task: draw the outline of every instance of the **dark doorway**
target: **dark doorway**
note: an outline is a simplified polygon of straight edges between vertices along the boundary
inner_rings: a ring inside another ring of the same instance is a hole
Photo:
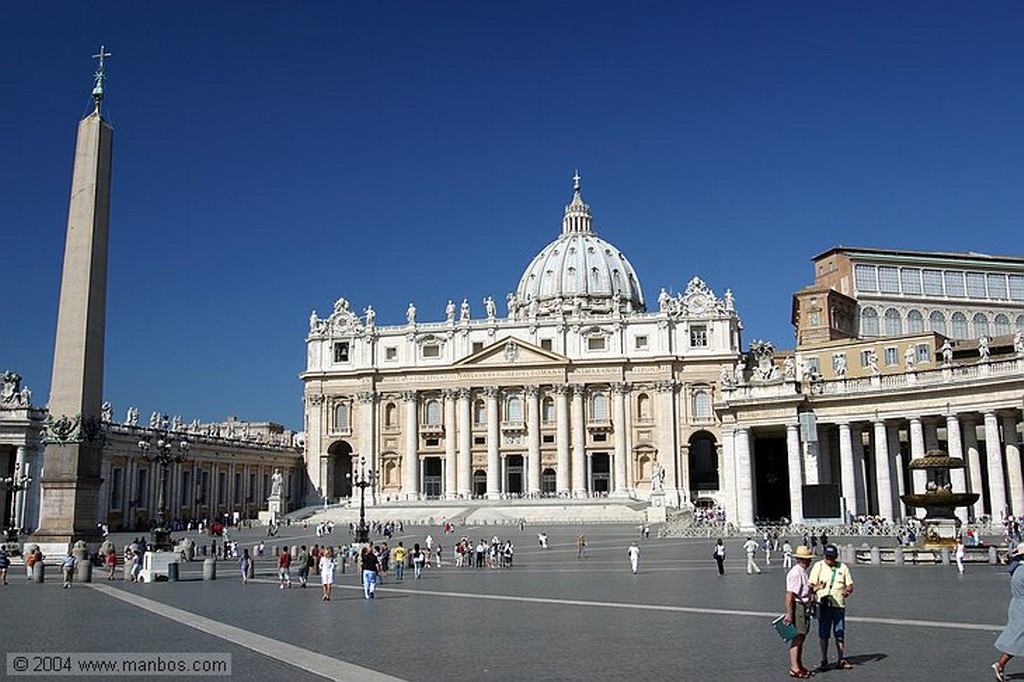
[[[474,497],[485,497],[487,490],[486,473],[482,470],[476,470],[473,475],[472,493]]]
[[[326,495],[330,498],[350,498],[352,494],[352,484],[351,480],[352,466],[352,454],[353,450],[350,444],[345,441],[335,441],[328,450],[326,481]]]
[[[506,473],[505,492],[509,494],[520,495],[524,492],[524,459],[522,455],[508,455],[506,458]]]
[[[554,495],[556,492],[557,478],[556,473],[552,468],[547,468],[542,471],[541,478],[541,493],[547,495]]]
[[[688,458],[691,499],[698,499],[704,491],[719,491],[719,477],[718,458],[715,437],[707,431],[699,431],[691,436],[689,440],[689,451]]]
[[[610,463],[611,457],[606,453],[595,453],[591,455],[591,490],[593,493],[606,494],[610,492]]]
[[[444,492],[443,487],[442,459],[439,457],[427,457],[422,460],[423,489],[424,493],[428,499],[436,499],[442,496]]]
[[[789,495],[788,457],[786,441],[783,437],[771,437],[765,438],[757,437],[754,442],[754,464],[755,520],[776,521],[784,517],[792,519]]]

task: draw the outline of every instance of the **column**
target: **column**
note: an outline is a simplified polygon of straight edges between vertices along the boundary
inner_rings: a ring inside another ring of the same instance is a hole
[[[572,492],[574,497],[585,497],[589,488],[586,476],[585,443],[585,428],[584,397],[586,389],[584,385],[573,385],[571,408],[572,440],[572,461],[571,465],[572,477]]]
[[[855,480],[855,490],[858,510],[865,514],[869,513],[870,506],[869,502],[870,498],[866,473],[862,426],[851,426],[851,435]]]
[[[937,422],[929,421],[923,421],[925,449],[925,453],[939,449],[938,428]]]
[[[1001,523],[1005,517],[1006,509],[1006,503],[1005,482],[1002,463],[1002,455],[999,437],[999,427],[997,415],[993,411],[989,411],[984,414],[984,423],[986,447],[986,454],[989,486],[991,518],[994,523]]]
[[[627,434],[626,411],[626,394],[629,389],[628,385],[623,383],[612,384],[613,404],[614,464],[614,472],[613,491],[616,496],[628,496],[626,481],[627,459],[627,449],[626,440]]]
[[[356,393],[359,414],[358,441],[359,453],[363,456],[372,471],[379,469],[375,450],[376,432],[376,412],[377,396],[372,390]]]
[[[802,442],[804,480],[807,485],[816,485],[821,482],[820,473],[819,461],[821,457],[821,451],[820,444],[818,440]]]
[[[955,415],[946,415],[948,456],[963,459],[963,453],[961,433],[959,421]],[[962,493],[966,492],[966,468],[955,468],[950,471],[950,481],[953,492]],[[954,510],[955,515],[963,522],[967,522],[969,518],[968,509],[964,507],[959,507]]]
[[[926,451],[923,425],[920,417],[912,417],[910,420],[910,441],[911,451],[910,455],[911,461],[923,457]],[[927,472],[921,469],[915,469],[911,471],[912,480],[911,487],[911,492],[918,494],[926,492],[927,482]],[[925,511],[921,508],[917,508],[917,515],[922,518]]]
[[[403,395],[405,414],[405,450],[403,460],[404,481],[403,486],[404,498],[410,500],[418,499],[419,462],[418,457],[418,404],[416,391],[405,391]]]
[[[723,505],[727,513],[726,521],[733,524],[738,518],[737,485],[735,451],[735,430],[730,427],[724,427],[722,431],[722,458],[720,466],[724,496]]]
[[[527,418],[527,492],[529,496],[538,496],[541,490],[541,468],[540,445],[541,444],[539,386],[529,385],[525,387]]]
[[[736,523],[741,530],[749,530],[754,528],[753,478],[750,443],[750,430],[745,427],[740,427],[735,430],[734,443],[734,452],[736,463],[736,480],[737,514]]]
[[[555,388],[556,424],[556,456],[557,460],[556,487],[558,495],[567,496],[570,492],[570,466],[569,443],[569,404],[568,400],[569,386],[564,384],[556,384]]]
[[[679,507],[678,470],[676,440],[675,389],[675,381],[661,381],[656,384],[655,389],[657,396],[657,428],[658,460],[665,469],[665,478],[664,487],[666,498],[666,506]]]
[[[500,424],[499,403],[498,399],[499,391],[497,387],[490,386],[483,389],[486,400],[487,430],[487,460],[486,483],[486,495],[488,499],[499,499],[501,488],[501,462],[499,456],[500,432]]]
[[[980,451],[977,436],[977,423],[972,419],[964,418],[962,429],[967,458],[968,471],[970,486],[970,492],[975,492],[979,494],[977,502],[972,506],[973,518],[977,519],[984,516],[984,491]]]
[[[1019,438],[1017,433],[1016,414],[1015,412],[1002,415],[1003,431],[1007,469],[1007,481],[1009,485],[1011,508],[1011,512],[1016,518],[1024,513],[1024,481],[1022,475]]]
[[[874,439],[873,446],[876,480],[876,485],[878,505],[878,515],[886,520],[893,520],[893,495],[890,471],[890,459],[886,423],[882,420],[876,420],[874,424]]]
[[[889,450],[889,459],[892,469],[895,473],[895,487],[894,514],[901,519],[905,516],[905,508],[900,497],[906,492],[903,474],[903,466],[901,444],[898,424],[887,425],[887,442]]]
[[[444,495],[445,499],[455,499],[457,488],[457,402],[458,391],[454,389],[447,389],[443,392],[444,406],[444,432],[445,446],[444,477],[445,484]]]
[[[15,528],[21,528],[25,527],[24,511],[26,492],[25,490],[20,490],[14,494],[14,498],[12,510],[11,526]],[[16,484],[21,479],[28,475],[27,454],[27,447],[24,445],[18,445],[16,452],[14,475]]]
[[[795,524],[800,524],[804,522],[802,502],[802,491],[803,479],[801,467],[801,449],[798,424],[788,424],[786,428],[787,450],[787,455],[789,475],[789,494],[791,502],[791,508],[790,512],[791,522]]]
[[[460,388],[457,393],[458,431],[458,441],[459,447],[457,469],[457,487],[458,495],[464,499],[469,499],[472,494],[471,471],[472,457],[471,453],[472,447],[472,427],[471,390],[467,388]]]
[[[845,502],[846,521],[859,513],[856,496],[855,471],[850,424],[846,423],[839,423],[839,439],[841,482],[842,495]]]

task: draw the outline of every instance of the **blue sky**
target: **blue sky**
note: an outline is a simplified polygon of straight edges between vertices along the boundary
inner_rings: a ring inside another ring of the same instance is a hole
[[[8,3],[0,19],[0,40],[7,58],[4,106],[0,109],[0,244],[5,275],[0,304],[0,368],[20,371],[40,404],[47,400],[76,121],[89,111],[93,55],[102,42],[110,52],[105,110],[115,129],[105,391],[121,419],[128,405],[212,421],[231,415],[301,427],[300,381],[310,309],[326,314],[337,297],[378,310],[378,324],[399,323],[412,299],[422,320],[441,319],[446,299],[468,297],[478,315],[485,295],[503,301],[537,251],[557,235],[576,167],[599,234],[622,250],[636,267],[649,303],[662,286],[678,292],[696,274],[718,292],[733,288],[747,343],[758,337],[791,348],[790,295],[813,279],[808,259],[835,244],[1022,255],[1024,159],[1024,2],[900,2],[513,2],[153,2],[138,3],[72,2]]]

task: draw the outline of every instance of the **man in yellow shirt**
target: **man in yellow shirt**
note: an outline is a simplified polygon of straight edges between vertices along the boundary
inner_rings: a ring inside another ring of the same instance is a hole
[[[392,552],[392,559],[396,577],[396,581],[402,581],[404,576],[404,571],[406,559],[406,551],[401,540],[397,545]]]
[[[838,548],[834,545],[826,545],[823,550],[824,559],[816,563],[810,571],[809,582],[818,604],[819,634],[821,645],[822,658],[820,670],[828,670],[828,646],[830,636],[834,633],[838,657],[836,668],[841,669],[853,668],[845,656],[845,600],[853,593],[854,585],[848,566],[838,560]]]

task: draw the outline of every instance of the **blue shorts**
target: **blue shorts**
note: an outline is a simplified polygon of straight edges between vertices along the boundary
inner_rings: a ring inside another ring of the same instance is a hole
[[[819,623],[819,637],[822,639],[828,639],[833,632],[837,641],[842,642],[845,637],[845,608],[841,608],[819,605],[818,613]]]

